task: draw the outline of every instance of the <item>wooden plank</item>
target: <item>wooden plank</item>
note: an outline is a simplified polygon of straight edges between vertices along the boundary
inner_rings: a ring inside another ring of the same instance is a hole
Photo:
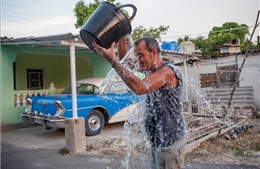
[[[226,128],[223,128],[216,131],[214,131],[203,137],[201,137],[201,138],[194,141],[184,146],[180,149],[181,153],[187,153],[191,151],[197,147],[203,142],[211,138],[224,134],[229,131],[236,127],[238,127],[240,125],[244,124],[247,120],[245,119],[233,125]]]
[[[217,130],[221,129],[221,127],[224,127],[219,123],[215,123],[217,124],[203,126],[205,127],[200,129],[201,130],[195,130],[197,131],[188,134],[187,139],[188,142],[192,142],[193,141],[201,138],[208,134]]]
[[[220,122],[217,121],[213,122],[203,126],[195,128],[196,129],[192,129],[189,131],[190,133],[195,132],[201,130],[210,126],[212,126],[216,124],[220,124],[218,123]]]

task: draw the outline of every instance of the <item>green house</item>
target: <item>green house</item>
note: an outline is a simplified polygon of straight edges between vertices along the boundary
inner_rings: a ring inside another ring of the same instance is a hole
[[[11,38],[1,37],[1,58],[0,62],[1,72],[1,86],[0,90],[1,98],[1,124],[12,124],[21,122],[20,112],[21,114],[26,108],[26,103],[25,98],[34,95],[46,95],[59,93],[71,83],[71,68],[70,61],[71,55],[75,55],[75,64],[76,80],[93,77],[105,77],[111,67],[105,59],[96,53],[92,52],[82,41],[79,35],[68,34],[38,37],[28,37],[16,39]]]

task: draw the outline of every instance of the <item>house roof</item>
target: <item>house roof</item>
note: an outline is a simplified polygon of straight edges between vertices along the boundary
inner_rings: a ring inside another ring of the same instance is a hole
[[[1,45],[26,45],[45,48],[52,48],[69,50],[71,44],[75,46],[75,50],[81,50],[91,52],[93,52],[83,41],[79,35],[79,34],[75,35],[71,33],[64,33],[66,34],[62,34],[43,36],[32,36],[20,38],[15,38],[1,37]],[[206,60],[201,58],[201,54],[191,53],[182,53],[177,51],[165,50],[161,50],[162,57],[169,60],[173,60],[174,58],[185,59],[189,62],[187,63],[192,63],[195,61],[204,60]],[[233,55],[235,54],[227,54],[219,56],[220,57],[224,57],[228,56]],[[256,49],[251,52],[259,52],[260,50],[260,49]],[[242,54],[245,52],[239,52]]]
[[[61,34],[45,36],[32,36],[20,38],[15,38],[1,37],[1,45],[26,45],[40,47],[50,48],[63,49],[67,49],[67,51],[70,47],[70,45],[74,45],[75,46],[75,50],[82,50],[91,51],[88,46],[84,43],[79,35],[74,35],[71,33],[64,33],[66,34]]]
[[[69,50],[71,44],[75,46],[75,50],[85,50],[91,52],[93,51],[83,42],[83,41],[79,35],[80,34],[74,35],[71,33],[64,33],[66,34],[61,34],[45,36],[32,36],[20,38],[15,38],[1,37],[1,45],[26,45],[45,48],[49,48],[64,49]],[[198,59],[198,55],[193,54],[189,53],[182,53],[177,51],[163,50],[162,51],[162,57],[166,59],[171,60],[174,58],[181,58],[186,59],[188,58],[194,60]]]
[[[166,59],[172,62],[174,62],[175,65],[183,65],[183,60],[185,59],[189,64],[193,64],[193,62],[201,60],[201,56],[200,54],[192,53],[185,53],[177,51],[167,50],[161,50],[161,52],[162,58]]]

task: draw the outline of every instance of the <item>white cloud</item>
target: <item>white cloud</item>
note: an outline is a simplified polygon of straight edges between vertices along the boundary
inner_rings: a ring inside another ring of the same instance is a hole
[[[38,36],[51,35],[65,33],[70,33],[77,34],[80,32],[74,26],[74,20],[68,17],[64,16],[57,16],[50,18],[46,19],[34,20],[17,22],[4,20],[2,22],[2,32],[1,36],[13,37],[15,38],[33,36]]]

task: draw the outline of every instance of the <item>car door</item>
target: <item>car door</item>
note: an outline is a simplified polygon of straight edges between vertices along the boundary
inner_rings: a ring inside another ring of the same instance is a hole
[[[104,95],[113,101],[114,101],[114,104],[109,106],[111,107],[116,111],[111,111],[109,112],[110,116],[109,124],[110,123],[122,121],[125,121],[129,115],[135,108],[136,105],[139,100],[139,97],[132,92],[125,84],[125,83],[121,81],[117,81],[117,82],[110,83],[107,87],[104,92]]]

